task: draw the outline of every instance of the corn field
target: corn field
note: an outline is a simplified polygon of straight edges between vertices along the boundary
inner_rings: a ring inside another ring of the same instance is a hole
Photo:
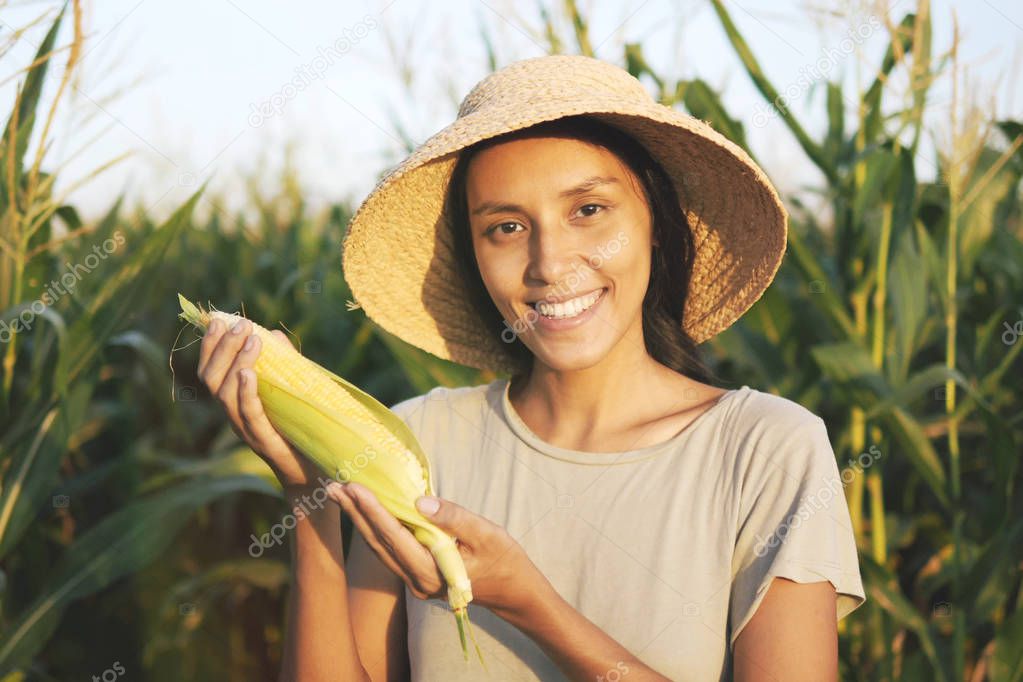
[[[51,126],[85,46],[79,2],[70,2],[53,22],[34,59],[17,70],[17,96],[0,139],[0,681],[89,679],[119,665],[128,680],[274,680],[280,663],[289,574],[288,539],[260,544],[281,520],[283,497],[269,469],[235,437],[215,400],[198,387],[195,338],[177,319],[177,292],[267,322],[285,321],[304,354],[389,404],[439,385],[476,385],[496,377],[438,360],[391,337],[343,303],[352,297],[340,273],[339,248],[353,206],[339,203],[315,214],[306,207],[293,169],[285,169],[275,194],[247,197],[256,218],[228,215],[204,185],[160,224],[116,197],[101,218],[85,222],[54,188],[60,169],[45,164]],[[1023,205],[1023,121],[992,119],[965,84],[956,44],[935,45],[928,1],[883,16],[888,45],[856,93],[836,82],[821,83],[827,130],[816,137],[790,106],[736,27],[728,4],[713,0],[713,9],[744,73],[820,175],[810,205],[804,195],[784,197],[790,216],[788,253],[772,287],[736,325],[703,346],[709,364],[731,387],[744,384],[793,399],[824,418],[841,468],[868,452],[881,453],[845,483],[868,601],[839,624],[840,677],[844,680],[1023,681],[1023,507],[1016,489],[1023,432]],[[670,81],[648,63],[641,44],[628,44],[618,62],[643,81],[663,104],[689,111],[750,151],[746,112],[728,112],[719,93],[702,79]],[[571,1],[544,10],[539,28],[551,52],[593,54],[586,15]],[[943,82],[953,95],[936,130],[931,92]],[[42,82],[59,61],[65,77],[53,100],[42,99]],[[56,45],[58,28],[71,26],[71,45]],[[560,11],[572,30],[559,32],[551,16]],[[119,158],[71,184],[87,183]]]

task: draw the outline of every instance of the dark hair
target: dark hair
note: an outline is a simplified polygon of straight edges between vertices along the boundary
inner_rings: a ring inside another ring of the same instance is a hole
[[[477,153],[494,145],[514,139],[550,135],[570,137],[602,147],[616,155],[639,179],[651,210],[654,240],[660,245],[653,250],[649,285],[642,304],[642,322],[646,350],[655,360],[683,375],[699,381],[709,382],[713,375],[702,360],[696,343],[682,327],[683,312],[688,293],[695,248],[691,230],[683,212],[673,183],[663,168],[637,140],[612,125],[585,115],[560,118],[484,140],[462,150],[452,173],[447,200],[458,272],[469,295],[470,301],[489,329],[504,342],[508,327],[485,287],[476,261],[469,221],[466,179],[469,163]],[[532,353],[516,335],[507,347],[516,367],[514,375],[529,373],[533,359]]]

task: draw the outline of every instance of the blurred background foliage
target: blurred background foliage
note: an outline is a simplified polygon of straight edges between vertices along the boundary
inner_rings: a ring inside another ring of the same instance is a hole
[[[286,510],[270,472],[235,436],[195,376],[195,337],[176,319],[176,292],[288,327],[306,354],[391,404],[435,386],[484,384],[495,377],[440,361],[385,334],[343,303],[351,297],[340,273],[339,248],[352,207],[338,204],[312,216],[290,167],[270,195],[251,185],[248,199],[256,218],[227,215],[203,187],[162,224],[114,199],[107,215],[87,224],[53,190],[58,169],[42,169],[49,126],[82,51],[81,7],[71,2],[53,24],[34,61],[24,65],[0,147],[0,681],[85,679],[122,666],[129,679],[274,680],[281,653],[289,561],[287,541],[254,558],[247,550]],[[811,207],[804,197],[784,197],[791,214],[789,252],[773,286],[740,322],[704,346],[708,361],[728,387],[746,384],[793,399],[824,417],[841,467],[873,447],[883,454],[845,486],[869,601],[840,624],[841,677],[850,680],[1023,680],[1023,515],[1017,488],[1023,426],[1019,385],[1023,326],[1023,226],[1020,221],[1023,129],[1019,121],[993,120],[968,97],[953,44],[932,46],[929,4],[919,0],[910,13],[883,16],[891,42],[861,93],[826,82],[827,131],[822,138],[811,135],[766,76],[721,1],[712,3],[739,63],[822,175]],[[745,112],[728,112],[715,89],[699,79],[670,82],[647,65],[641,44],[628,44],[620,61],[667,105],[683,108],[746,147]],[[570,1],[540,10],[549,51],[592,54],[585,15]],[[927,128],[928,93],[941,78],[952,82],[951,114],[938,131]],[[66,63],[64,80],[53,102],[41,100],[42,82],[56,59]],[[60,23],[73,25],[73,44],[54,49]],[[892,92],[889,79],[902,72],[911,84],[909,92]],[[923,153],[920,140],[934,137],[937,160]],[[65,279],[82,264],[89,274]],[[66,281],[63,296],[48,285]]]

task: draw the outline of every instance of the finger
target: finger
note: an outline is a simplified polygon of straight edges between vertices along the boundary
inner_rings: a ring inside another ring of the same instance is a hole
[[[217,395],[232,421],[237,422],[247,436],[251,436],[248,426],[244,421],[240,413],[239,402],[239,372],[243,369],[251,369],[255,362],[260,350],[260,338],[253,334],[246,337],[225,374],[218,390]]]
[[[389,547],[397,557],[406,557],[415,563],[411,566],[435,566],[432,556],[426,548],[416,540],[414,535],[384,507],[370,489],[357,483],[348,483],[347,492],[366,519],[373,527],[382,545]]]
[[[220,339],[226,331],[226,326],[221,320],[213,320],[210,324],[202,339],[200,347],[200,356],[197,371],[198,375],[202,377],[205,369],[208,364],[212,354]]]
[[[429,598],[441,594],[445,581],[432,555],[415,537],[412,532],[397,520],[379,501],[370,489],[358,484],[348,484],[347,489],[348,495],[375,536],[377,543],[390,553],[408,577],[406,581],[413,595],[422,599]]]
[[[258,386],[256,374],[251,367],[242,367],[238,372],[238,410],[241,426],[247,436],[249,444],[258,451],[268,453],[283,447],[288,447],[287,443],[271,423],[265,413],[262,402],[258,395]],[[258,354],[258,337],[256,351]]]
[[[430,595],[438,593],[444,585],[444,581],[430,552],[417,541],[412,533],[391,514],[367,487],[350,482],[346,487],[346,492],[361,517],[365,529],[359,529],[365,534],[371,534],[367,542],[373,541],[384,551],[388,553],[401,568],[411,590],[415,593]]]
[[[421,574],[424,564],[433,564],[433,557],[428,549],[420,544],[410,532],[384,506],[368,489],[357,484],[348,484],[346,493],[361,517],[371,538],[393,556],[404,568],[409,573]]]
[[[294,344],[292,343],[290,338],[284,332],[280,330],[272,330],[272,334],[278,339],[285,342],[293,348],[294,348]]]
[[[233,327],[222,335],[211,355],[208,363],[204,369],[203,379],[212,393],[216,394],[220,391],[237,354],[245,342],[252,324],[247,320],[241,320]],[[237,392],[229,389],[227,394],[232,400]]]
[[[366,543],[389,569],[407,583],[410,582],[410,577],[403,567],[396,561],[390,551],[380,544],[364,516],[342,486],[336,483],[330,483],[327,488],[328,496],[337,503],[351,519],[353,524],[358,530]]]
[[[482,537],[489,536],[493,524],[485,519],[468,511],[463,507],[450,501],[431,496],[424,496],[417,500],[417,509],[432,523],[459,540],[460,544],[466,544],[472,546],[468,539],[477,540]],[[430,513],[428,508],[424,509],[421,504],[427,501],[435,502],[438,506],[435,512]]]

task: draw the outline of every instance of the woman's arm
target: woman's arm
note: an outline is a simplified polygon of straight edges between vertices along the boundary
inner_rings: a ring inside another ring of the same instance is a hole
[[[403,582],[380,562],[357,532],[353,534],[347,557],[342,558],[340,511],[336,505],[328,504],[311,512],[296,524],[292,547],[294,578],[280,679],[284,682],[313,680],[370,680],[377,682],[408,679],[409,671]],[[285,490],[289,500],[312,494],[311,488]]]
[[[671,681],[644,664],[613,638],[585,617],[559,595],[550,583],[545,579],[534,588],[526,591],[521,606],[508,608],[492,607],[494,613],[514,626],[532,639],[558,666],[570,679],[589,682],[623,678],[627,673],[629,682]]]
[[[347,558],[349,605],[359,657],[370,678],[375,681],[408,680],[410,674],[407,644],[407,616],[403,581],[382,563],[368,546],[357,530],[353,535]]]
[[[795,682],[833,682],[837,681],[837,609],[835,587],[829,582],[799,583],[783,578],[775,578],[754,615],[739,634],[735,642],[733,656],[735,680],[739,682],[757,682],[761,680],[783,680]]]
[[[332,503],[313,511],[296,523],[292,543],[293,580],[280,678],[281,682],[335,682],[339,679],[361,681],[372,679],[363,667],[358,654],[350,611],[347,581],[341,542],[340,510]],[[284,489],[288,500],[313,493],[310,487]]]
[[[837,682],[837,621],[835,588],[827,581],[804,584],[776,577],[753,617],[736,639],[733,656],[735,682]],[[533,639],[571,680],[616,679],[628,672],[630,680],[663,680],[667,679],[644,665],[617,642],[575,610],[548,584],[529,594],[529,599],[517,610],[494,609],[495,613]]]

